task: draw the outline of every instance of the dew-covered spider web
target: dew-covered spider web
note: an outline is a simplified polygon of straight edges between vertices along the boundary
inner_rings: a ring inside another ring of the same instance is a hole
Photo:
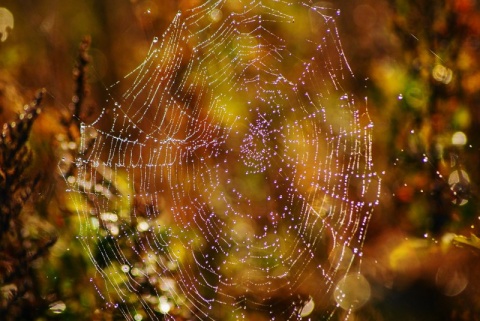
[[[339,14],[337,10],[307,1],[255,0],[217,0],[205,2],[192,10],[178,13],[161,37],[155,38],[145,60],[121,81],[130,88],[119,98],[112,94],[98,118],[91,123],[81,123],[82,138],[75,164],[76,175],[66,178],[81,224],[78,237],[97,269],[91,280],[106,309],[116,309],[126,320],[291,320],[345,317],[368,300],[370,289],[368,282],[361,274],[362,247],[372,211],[379,194],[378,179],[372,168],[371,139],[372,125],[365,108],[366,100],[354,98],[346,88],[355,80],[344,54],[335,20]]]

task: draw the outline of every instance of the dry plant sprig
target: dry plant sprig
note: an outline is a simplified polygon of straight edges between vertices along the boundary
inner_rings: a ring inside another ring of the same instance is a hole
[[[39,178],[30,179],[23,176],[26,169],[30,164],[32,159],[32,153],[30,149],[26,144],[34,121],[41,112],[40,104],[45,93],[45,90],[41,90],[30,104],[24,107],[24,112],[18,116],[16,120],[3,125],[2,132],[0,139],[0,238],[9,228],[9,223],[11,219],[17,217],[31,193]]]
[[[69,113],[63,116],[62,123],[67,130],[67,141],[76,143],[77,147],[79,143],[81,135],[81,118],[87,111],[85,104],[86,99],[89,95],[90,91],[87,80],[87,70],[91,59],[88,53],[91,43],[91,38],[86,35],[80,44],[79,51],[76,64],[73,71],[74,83],[75,84],[74,93],[71,101],[68,107]],[[72,162],[63,172],[64,179],[74,175],[74,165]],[[88,144],[84,150],[89,150]]]
[[[86,35],[80,44],[79,48],[79,52],[76,65],[73,72],[75,83],[75,94],[73,98],[70,106],[70,110],[72,114],[78,117],[81,113],[85,98],[88,96],[90,91],[88,86],[87,79],[87,67],[89,64],[91,59],[88,53],[91,43],[91,38]]]
[[[74,93],[71,102],[68,106],[69,113],[63,117],[63,122],[68,130],[67,134],[70,141],[75,141],[79,140],[80,134],[79,130],[80,128],[82,112],[85,112],[85,101],[90,92],[87,80],[87,69],[91,59],[88,53],[91,43],[90,37],[84,37],[79,47],[79,51],[76,64],[73,70],[74,84]]]
[[[49,308],[50,301],[37,293],[32,268],[35,260],[44,257],[55,243],[57,239],[56,231],[48,222],[34,214],[35,210],[29,200],[43,178],[36,174],[30,169],[33,159],[33,152],[27,144],[33,123],[40,113],[41,109],[40,105],[45,94],[46,90],[41,90],[32,102],[24,107],[24,111],[13,121],[0,126],[0,315],[2,320],[30,319],[36,315]],[[87,66],[90,60],[87,52],[90,45],[90,39],[86,37],[80,45],[77,63],[73,72],[75,87],[74,94],[68,108],[68,112],[61,116],[60,121],[64,127],[68,141],[78,144],[81,134],[80,130],[85,111],[85,101],[89,94],[87,83]],[[73,163],[68,169],[68,175],[74,174],[74,168]],[[27,305],[31,309],[24,309]]]
[[[47,237],[33,238],[25,235],[25,229],[32,218],[28,216],[21,218],[21,213],[25,212],[26,205],[40,178],[26,171],[32,163],[32,152],[27,143],[33,123],[41,111],[40,105],[46,91],[41,89],[32,102],[24,107],[24,110],[13,122],[3,124],[0,139],[0,307],[1,313],[7,319],[13,319],[17,313],[10,311],[15,300],[25,294],[30,287],[29,269],[32,261],[41,256],[56,242],[56,235],[48,233]],[[33,224],[36,230],[41,229],[41,224]]]

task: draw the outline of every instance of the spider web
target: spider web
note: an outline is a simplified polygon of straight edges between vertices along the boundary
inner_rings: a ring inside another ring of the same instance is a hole
[[[335,21],[339,11],[305,1],[241,0],[206,1],[192,10],[177,14],[163,36],[154,39],[146,59],[124,79],[129,88],[119,99],[112,95],[97,120],[81,126],[82,139],[75,164],[76,175],[66,178],[81,224],[78,237],[98,271],[97,277],[91,279],[106,307],[119,310],[127,320],[192,318],[203,320],[250,319],[293,320],[308,316],[332,317],[339,306],[349,314],[367,300],[368,283],[360,274],[362,247],[367,226],[379,192],[378,179],[372,168],[371,141],[372,124],[365,109],[365,100],[357,101],[345,88],[354,77],[344,55]],[[309,36],[300,40],[297,34]]]

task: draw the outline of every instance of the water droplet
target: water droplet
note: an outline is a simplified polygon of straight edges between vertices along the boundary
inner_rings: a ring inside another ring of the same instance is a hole
[[[221,20],[222,16],[223,16],[222,11],[216,8],[210,12],[210,18],[213,22],[217,22]]]
[[[66,308],[66,304],[62,301],[57,301],[55,302],[50,304],[49,307],[50,311],[51,311],[55,314],[60,314],[64,312]]]
[[[159,299],[158,309],[162,314],[166,314],[170,311],[171,307],[170,303],[169,303],[167,298],[165,296],[161,296]]]
[[[463,170],[455,170],[450,174],[448,179],[448,183],[455,197],[453,203],[461,206],[466,204],[470,195],[470,180],[469,176],[467,172]]]
[[[459,131],[457,132],[455,132],[452,136],[451,141],[453,145],[462,146],[466,144],[467,142],[467,137],[463,132]]]
[[[445,84],[446,84],[450,83],[453,77],[453,72],[451,69],[439,64],[438,64],[433,68],[432,73],[432,75],[434,79]]]
[[[354,273],[355,274],[348,274],[338,282],[336,287],[334,291],[334,298],[337,303],[342,309],[347,310],[356,310],[363,306],[370,298],[371,294],[371,289],[369,283],[363,275]]]
[[[302,317],[306,317],[310,315],[313,311],[315,306],[313,299],[313,298],[310,297],[310,299],[303,307],[300,311],[300,316]]]
[[[447,296],[455,296],[461,293],[466,287],[468,283],[468,279],[466,275],[460,270],[451,267],[447,267],[443,266],[438,269],[436,276],[436,282],[437,286],[441,288],[442,292]]]

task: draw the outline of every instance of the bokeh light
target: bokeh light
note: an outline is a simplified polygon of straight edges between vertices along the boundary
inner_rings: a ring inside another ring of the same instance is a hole
[[[10,32],[11,32],[14,27],[14,17],[13,15],[8,9],[0,7],[0,32],[1,36],[0,41],[3,42],[7,40],[9,33]]]

